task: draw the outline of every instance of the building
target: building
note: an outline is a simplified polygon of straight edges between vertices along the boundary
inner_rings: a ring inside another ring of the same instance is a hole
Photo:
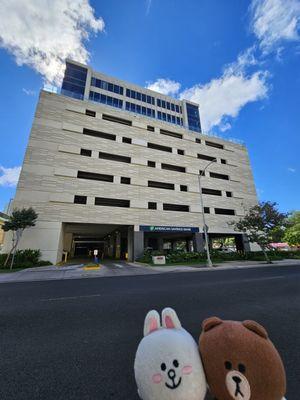
[[[244,209],[257,203],[256,193],[246,148],[242,145],[202,134],[198,106],[190,101],[175,99],[94,71],[90,67],[68,60],[60,94],[41,91],[13,207],[33,207],[39,215],[36,227],[25,231],[19,248],[40,248],[43,258],[55,263],[61,260],[63,251],[67,251],[71,256],[83,256],[97,249],[106,257],[136,259],[147,248],[160,250],[174,248],[196,251],[203,250],[203,226],[199,194],[198,175],[212,160],[216,159],[201,177],[204,208],[210,239],[223,236],[235,237],[237,249],[250,249],[246,237],[234,231],[227,223],[243,215]]]

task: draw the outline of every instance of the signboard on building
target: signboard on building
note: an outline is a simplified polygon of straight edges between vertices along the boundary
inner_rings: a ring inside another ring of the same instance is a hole
[[[154,226],[140,225],[140,231],[158,233],[156,232],[169,233],[194,233],[199,232],[199,228],[195,227],[191,227],[171,226]]]

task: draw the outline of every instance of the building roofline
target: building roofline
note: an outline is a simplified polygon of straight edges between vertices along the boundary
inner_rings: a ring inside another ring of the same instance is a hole
[[[151,95],[151,92],[154,97],[160,97],[164,100],[169,100],[177,102],[181,104],[184,102],[186,102],[196,106],[200,108],[200,107],[199,103],[194,102],[187,99],[180,99],[167,95],[161,93],[137,84],[126,81],[112,76],[99,71],[94,70],[90,65],[84,64],[78,62],[71,59],[66,59],[66,62],[72,63],[81,67],[89,69],[92,73],[98,74],[103,76],[104,77],[117,82],[121,85],[128,87],[132,87],[139,90],[143,90],[150,93]]]

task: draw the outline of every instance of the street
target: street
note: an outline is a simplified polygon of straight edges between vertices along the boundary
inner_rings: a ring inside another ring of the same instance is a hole
[[[183,326],[198,340],[202,320],[214,314],[224,319],[254,319],[264,325],[283,359],[287,374],[287,400],[299,400],[300,366],[299,350],[300,346],[300,264],[291,266],[229,270],[222,270],[214,272],[173,273],[107,277],[100,278],[0,284],[1,339],[0,356],[0,399],[41,399],[45,400],[92,399],[106,400],[111,399],[138,399],[133,371],[135,351],[142,337],[144,317],[147,311],[154,308],[160,312],[166,305],[175,308]]]

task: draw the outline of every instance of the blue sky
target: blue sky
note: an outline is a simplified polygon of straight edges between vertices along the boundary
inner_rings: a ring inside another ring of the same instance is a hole
[[[1,137],[0,168],[0,211],[14,194],[20,167],[22,163],[40,89],[46,84],[59,84],[63,70],[64,59],[68,57],[91,64],[94,69],[143,86],[148,86],[167,94],[188,98],[199,103],[202,123],[204,130],[224,137],[242,140],[248,148],[259,198],[278,202],[281,210],[286,211],[299,208],[300,192],[300,131],[299,95],[300,91],[300,0],[191,0],[184,2],[177,0],[105,0],[99,1],[77,0],[53,0],[49,3],[44,0],[0,0],[0,63],[1,67],[0,82],[2,90],[0,127]]]

